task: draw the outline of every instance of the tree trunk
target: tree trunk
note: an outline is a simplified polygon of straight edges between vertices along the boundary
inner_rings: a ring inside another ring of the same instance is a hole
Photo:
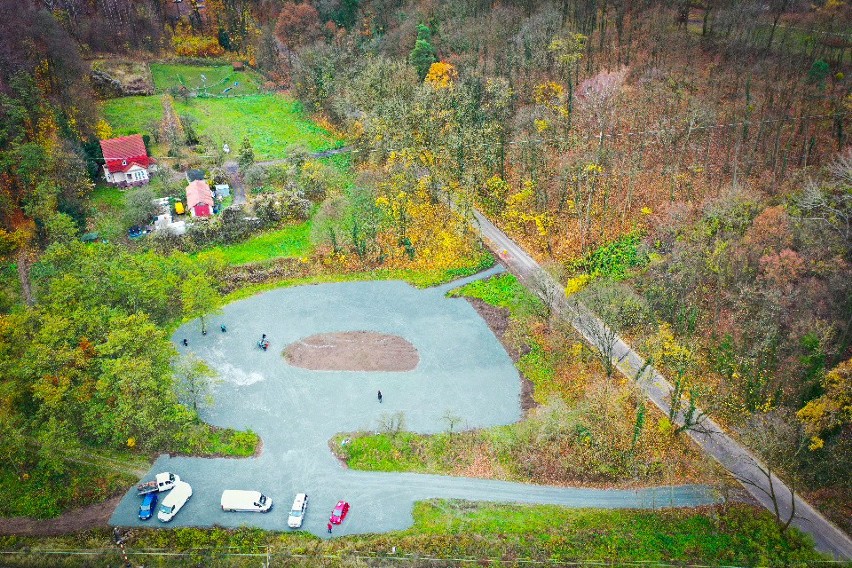
[[[34,306],[34,299],[30,279],[30,272],[31,264],[26,250],[19,252],[17,260],[17,269],[22,291],[23,298],[27,306]]]

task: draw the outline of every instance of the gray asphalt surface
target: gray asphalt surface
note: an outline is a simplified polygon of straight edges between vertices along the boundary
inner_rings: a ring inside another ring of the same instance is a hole
[[[785,520],[795,513],[792,524],[813,537],[818,550],[831,554],[839,559],[852,559],[852,539],[815,509],[798,494],[794,498],[788,486],[773,474],[770,481],[760,460],[726,433],[717,423],[708,417],[700,422],[698,430],[686,432],[698,445],[737,478],[753,497],[769,510],[775,512],[771,495],[775,495],[781,516]],[[556,313],[564,318],[593,345],[613,339],[610,351],[619,371],[629,379],[635,379],[639,370],[645,368],[645,360],[620,337],[600,332],[607,326],[584,305],[566,298],[560,285],[544,271],[531,256],[481,214],[476,211],[475,218],[483,236],[504,263],[522,280],[528,282],[536,281],[536,289],[548,288],[548,292],[544,294]],[[644,370],[639,384],[651,401],[667,415],[670,408],[672,385],[654,368]],[[682,412],[679,423],[683,423]]]
[[[195,495],[168,526],[256,526],[271,530],[286,530],[287,514],[295,492],[308,492],[309,502],[304,529],[325,538],[329,514],[339,498],[353,505],[348,517],[333,535],[400,530],[412,525],[411,507],[416,500],[439,497],[506,502],[559,504],[576,507],[645,508],[700,505],[716,501],[707,488],[699,486],[629,490],[572,489],[443,476],[352,471],[343,467],[329,451],[328,441],[337,431],[376,430],[382,416],[403,411],[407,429],[420,432],[446,431],[446,412],[463,417],[467,428],[496,426],[520,420],[520,378],[508,355],[482,319],[465,300],[445,298],[448,286],[422,291],[401,282],[362,282],[303,286],[276,290],[228,305],[223,314],[212,319],[208,336],[202,336],[196,321],[177,330],[172,340],[189,339],[188,348],[219,371],[222,381],[215,392],[216,404],[202,416],[212,424],[242,429],[251,428],[263,438],[263,454],[252,459],[159,458],[145,479],[161,471],[175,472],[192,485]],[[345,372],[311,371],[289,366],[280,354],[289,343],[313,334],[365,330],[399,335],[417,347],[421,360],[413,372]],[[275,500],[270,513],[223,513],[218,503],[223,489],[258,489]],[[116,509],[109,523],[121,526],[166,526],[155,519],[141,523],[136,516],[140,500],[131,489]],[[272,342],[266,353],[255,346],[263,332]],[[219,333],[219,322],[227,324],[228,333]],[[376,393],[381,388],[385,402],[378,403]]]

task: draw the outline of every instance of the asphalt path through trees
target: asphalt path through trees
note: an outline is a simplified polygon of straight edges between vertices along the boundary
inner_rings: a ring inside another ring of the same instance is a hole
[[[567,319],[593,346],[609,350],[620,372],[630,379],[637,379],[640,386],[652,402],[668,415],[673,387],[659,372],[646,366],[646,361],[618,336],[609,331],[601,320],[587,308],[566,298],[560,285],[542,269],[532,257],[481,214],[476,211],[475,216],[483,237],[512,272],[550,303],[554,312]],[[829,553],[840,559],[852,559],[852,540],[797,494],[793,500],[790,488],[774,475],[770,478],[765,474],[766,468],[754,455],[723,431],[721,427],[709,418],[700,421],[700,428],[686,432],[705,451],[713,457],[743,484],[752,496],[773,513],[777,502],[781,518],[787,520],[795,506],[795,517],[792,524],[813,537],[818,550]]]
[[[404,417],[405,429],[423,433],[447,431],[449,416],[461,417],[465,428],[487,427],[512,423],[520,419],[520,378],[506,351],[467,300],[444,296],[449,285],[421,291],[401,282],[359,282],[282,288],[230,304],[210,322],[208,335],[202,337],[197,321],[180,327],[172,338],[181,351],[195,353],[219,372],[221,382],[216,388],[214,405],[201,414],[213,425],[255,430],[264,441],[261,455],[247,460],[160,456],[144,479],[162,471],[174,471],[193,486],[194,496],[169,526],[255,526],[270,530],[287,530],[287,513],[296,492],[307,492],[309,503],[304,529],[324,538],[330,512],[338,499],[345,499],[353,505],[349,517],[332,535],[400,530],[412,525],[412,504],[419,499],[442,498],[606,508],[648,508],[704,505],[718,499],[704,486],[663,487],[632,490],[577,489],[435,475],[354,471],[344,467],[331,452],[327,442],[338,432],[384,429],[396,417]],[[314,371],[288,366],[281,354],[287,345],[314,334],[369,331],[400,336],[415,346],[421,358],[415,370],[404,372],[354,372]],[[224,489],[254,489],[272,496],[275,505],[270,513],[224,513],[218,504]],[[156,520],[138,521],[139,499],[131,489],[120,502],[109,523],[122,526],[165,526]],[[272,341],[268,352],[255,345],[264,332]],[[218,332],[220,322],[227,325],[227,333]],[[382,404],[375,397],[379,389],[384,395]],[[189,347],[179,344],[185,336]]]

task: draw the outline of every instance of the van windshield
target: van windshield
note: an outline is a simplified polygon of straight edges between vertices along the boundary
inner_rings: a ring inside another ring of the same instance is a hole
[[[173,507],[165,505],[162,505],[160,509],[160,512],[164,513],[169,514],[172,512]]]
[[[295,517],[297,518],[302,516],[302,511],[299,509],[293,509],[290,514],[291,517]]]

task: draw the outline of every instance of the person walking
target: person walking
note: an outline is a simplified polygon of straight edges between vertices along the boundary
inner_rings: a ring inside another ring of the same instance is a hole
[[[381,390],[379,390],[377,396],[379,404],[380,403],[382,403],[383,397]]]
[[[330,535],[332,532],[332,526],[331,522],[328,522],[327,525],[327,531]]]
[[[225,324],[221,324],[220,329],[222,330],[220,331],[224,333],[228,330],[227,329],[225,325]]]
[[[182,341],[182,343],[184,346],[188,346],[188,341],[185,337]]]

